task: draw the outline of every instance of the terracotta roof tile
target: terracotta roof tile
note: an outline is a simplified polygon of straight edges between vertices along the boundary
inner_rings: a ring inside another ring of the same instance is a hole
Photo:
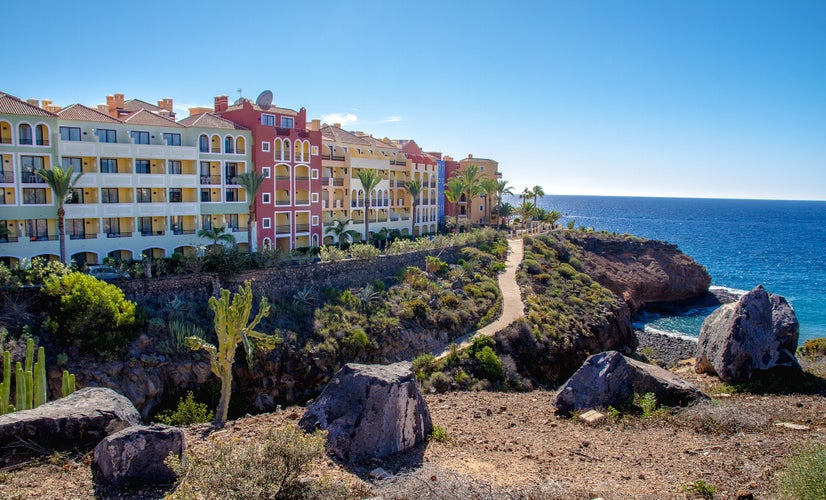
[[[248,102],[252,107],[256,111],[265,113],[285,115],[286,116],[297,116],[298,112],[292,109],[284,108],[273,106],[266,108],[262,108],[252,101],[248,99],[244,98],[243,100]],[[228,107],[228,111],[240,109],[242,108],[241,102],[237,101]]]
[[[1,92],[0,93],[0,113],[34,116],[44,116],[53,117],[57,115],[32,105],[14,96]]]
[[[125,123],[135,125],[159,126],[166,127],[176,127],[183,128],[184,126],[172,120],[153,113],[144,109],[142,109],[121,120]]]
[[[57,115],[61,118],[65,120],[88,121],[93,122],[120,123],[120,121],[110,116],[95,109],[79,104],[73,104],[57,112]]]
[[[359,137],[338,127],[326,125],[321,127],[322,138],[326,140],[331,140],[343,143],[366,146],[371,146],[372,144],[367,138]]]
[[[188,117],[177,122],[181,125],[187,127],[198,127],[224,129],[246,130],[247,129],[229,120],[217,116],[211,113],[204,113]]]
[[[126,111],[135,112],[143,109],[154,112],[158,112],[162,110],[162,108],[147,102],[143,101],[139,99],[130,99],[126,101],[125,100],[123,108]]]

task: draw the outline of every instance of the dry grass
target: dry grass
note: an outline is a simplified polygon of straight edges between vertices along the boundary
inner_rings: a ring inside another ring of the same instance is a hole
[[[704,402],[690,407],[679,413],[673,417],[677,424],[693,428],[699,432],[710,434],[734,434],[740,432],[756,432],[764,430],[770,425],[771,418],[765,414],[751,411],[728,401],[722,401]]]

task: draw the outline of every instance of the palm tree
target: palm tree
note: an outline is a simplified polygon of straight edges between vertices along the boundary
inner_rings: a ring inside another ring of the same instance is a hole
[[[224,243],[234,245],[236,241],[234,237],[231,233],[226,233],[226,226],[221,226],[210,229],[201,229],[197,231],[197,236],[212,240],[211,249],[215,249],[220,248],[220,243]]]
[[[359,236],[358,232],[352,229],[347,229],[348,224],[353,221],[350,219],[338,219],[333,226],[331,226],[325,229],[325,234],[331,234],[336,237],[338,249],[341,249],[342,241],[346,239],[349,243],[353,241]]]
[[[498,189],[498,181],[493,178],[483,178],[480,182],[480,189],[485,198],[485,220],[486,224],[490,224],[492,200]]]
[[[60,260],[68,264],[66,253],[66,246],[64,226],[65,211],[64,207],[64,203],[79,179],[83,173],[79,172],[75,176],[72,165],[65,169],[60,166],[55,165],[52,169],[39,169],[35,173],[46,182],[53,191],[54,201],[57,206],[57,216]]]
[[[536,208],[531,201],[525,201],[522,205],[517,211],[522,218],[522,224],[527,226],[527,221],[532,218],[535,213]]]
[[[365,226],[364,241],[369,243],[369,221],[370,199],[370,193],[379,183],[381,181],[381,177],[375,169],[363,169],[356,172],[357,176],[361,182],[365,193],[365,201],[364,222]]]
[[[416,209],[418,204],[418,200],[421,193],[423,189],[423,185],[421,179],[414,179],[404,183],[404,186],[411,196],[412,200],[412,223],[411,234],[415,234],[416,220]]]
[[[467,211],[468,221],[470,221],[472,210],[472,202],[474,198],[480,195],[482,191],[481,188],[479,174],[479,167],[475,165],[468,165],[460,174],[465,184],[465,188],[464,193],[466,197]]]
[[[502,180],[497,180],[497,188],[496,192],[497,202],[497,207],[499,207],[498,213],[500,225],[501,225],[501,217],[503,216],[501,208],[504,195],[514,195],[512,186],[508,186],[508,181]]]
[[[256,213],[255,204],[257,194],[261,187],[265,178],[262,172],[255,171],[251,171],[240,174],[233,179],[233,183],[237,184],[242,186],[246,192],[249,210],[249,215],[247,227],[248,241],[248,253],[253,253],[255,241],[254,238],[254,231],[256,223]]]
[[[533,187],[531,191],[533,195],[534,205],[534,206],[538,206],[537,200],[538,196],[539,198],[544,197],[545,193],[542,187],[538,185],[537,185]]]
[[[533,191],[530,189],[526,187],[520,195],[521,200],[522,199],[524,205],[525,202],[533,197]]]
[[[505,202],[498,205],[496,210],[499,221],[501,227],[501,222],[509,217],[515,213],[515,208],[509,203]]]
[[[458,210],[458,203],[465,189],[463,179],[459,177],[452,177],[447,181],[445,186],[444,195],[447,201],[454,204],[454,209],[456,220],[456,225],[453,231],[458,231],[458,221],[459,217]]]

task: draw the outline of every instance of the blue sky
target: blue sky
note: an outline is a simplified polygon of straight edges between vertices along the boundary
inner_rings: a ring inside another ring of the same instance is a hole
[[[103,103],[106,95],[119,92],[151,102],[172,96],[182,118],[188,105],[210,105],[215,94],[255,98],[263,89],[273,90],[277,106],[307,109],[310,117],[344,122],[346,128],[394,138],[413,138],[423,147],[462,158],[468,155],[498,159],[505,178],[518,189],[541,184],[547,193],[572,194],[801,199],[826,200],[826,1],[620,1],[474,2],[466,6],[444,1],[193,2],[193,6],[155,0],[140,2],[45,2],[35,11],[23,1],[4,6],[6,47],[0,60],[0,89],[23,98],[51,98],[57,105]]]

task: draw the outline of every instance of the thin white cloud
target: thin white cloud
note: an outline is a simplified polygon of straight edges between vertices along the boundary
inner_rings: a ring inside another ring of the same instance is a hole
[[[393,115],[395,116],[390,116],[384,119],[383,122],[386,123],[391,123],[400,122],[404,120],[401,116]]]
[[[358,117],[351,113],[332,113],[330,114],[322,114],[321,116],[323,121],[329,124],[339,123],[343,126],[349,125],[358,122]]]

